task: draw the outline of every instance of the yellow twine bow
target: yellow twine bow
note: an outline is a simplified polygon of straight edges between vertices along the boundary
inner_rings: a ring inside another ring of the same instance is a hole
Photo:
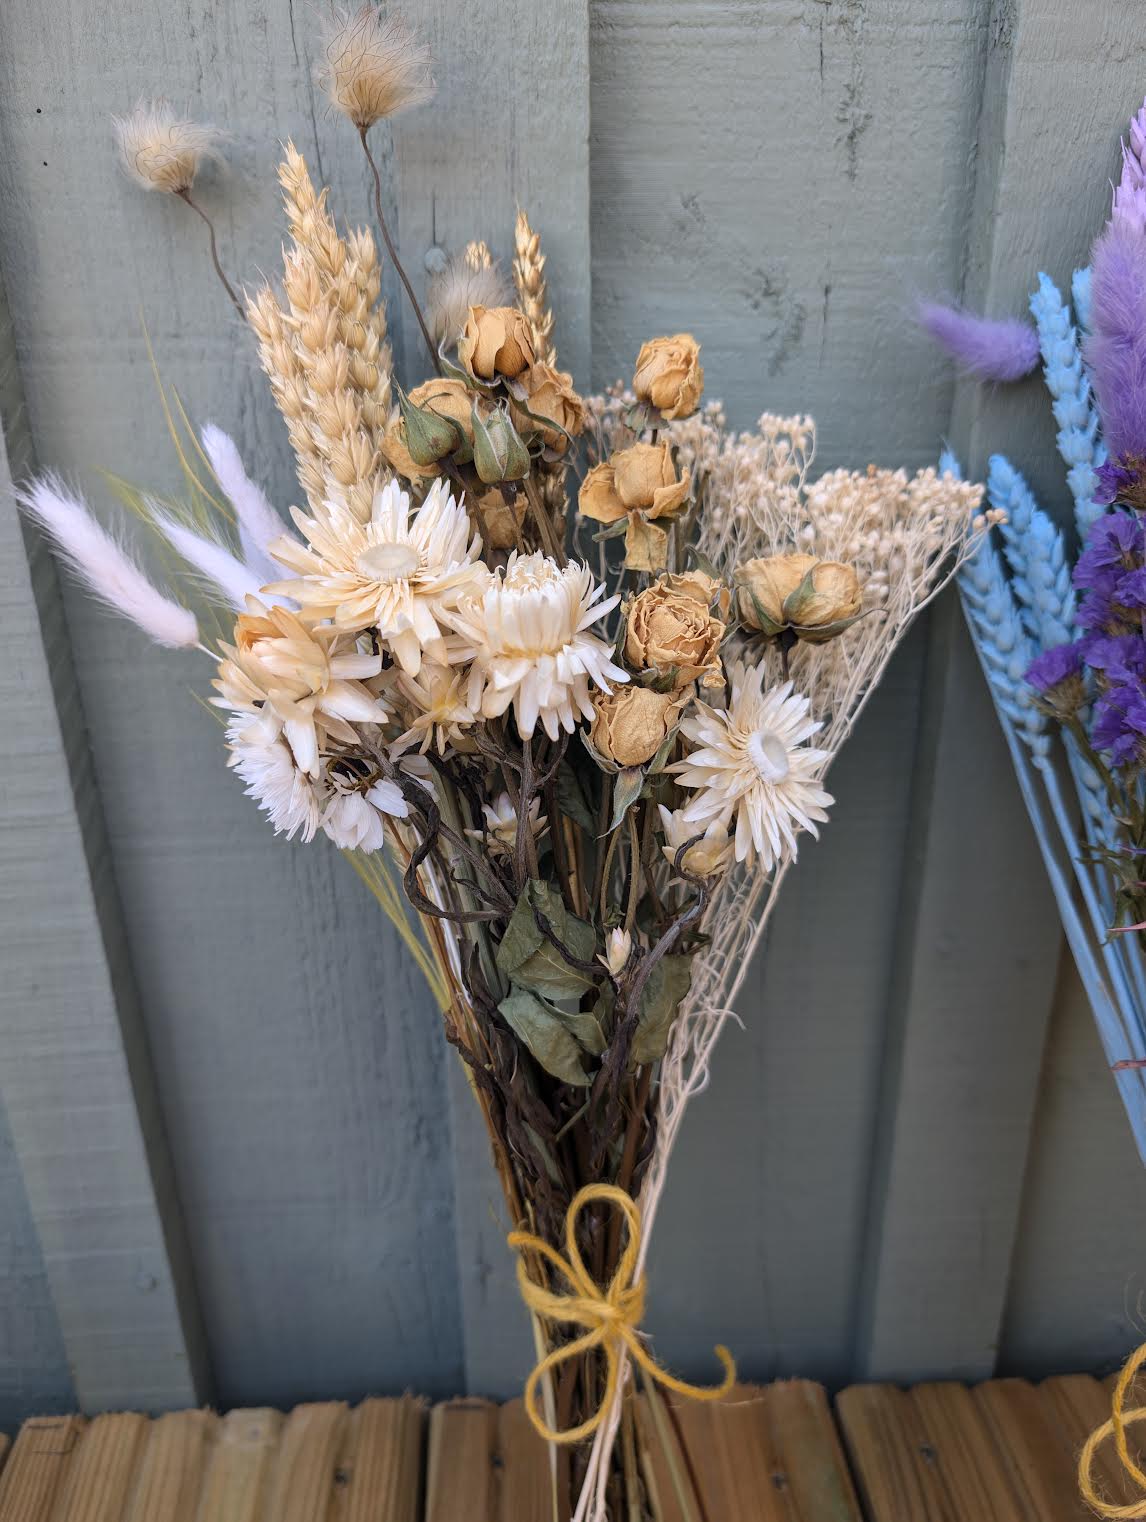
[[[508,1234],[509,1247],[536,1253],[557,1270],[572,1287],[570,1293],[555,1293],[531,1279],[523,1258],[518,1258],[517,1273],[520,1292],[530,1310],[551,1322],[589,1328],[584,1334],[542,1358],[529,1375],[524,1392],[524,1407],[535,1430],[549,1442],[571,1444],[589,1437],[602,1425],[616,1397],[624,1350],[649,1378],[674,1392],[696,1400],[712,1401],[723,1397],[735,1386],[735,1364],[724,1345],[714,1349],[726,1372],[720,1387],[696,1387],[666,1372],[647,1351],[638,1332],[645,1305],[645,1278],[634,1279],[641,1243],[641,1215],[636,1203],[621,1187],[599,1183],[582,1188],[572,1200],[565,1218],[566,1258],[537,1235],[520,1230]],[[561,1431],[548,1426],[538,1406],[538,1389],[545,1377],[560,1365],[600,1347],[606,1362],[605,1388],[598,1411],[578,1426]],[[578,1214],[588,1205],[601,1201],[615,1206],[626,1219],[628,1240],[614,1275],[603,1290],[584,1265],[576,1239]]]
[[[1112,1398],[1112,1415],[1086,1441],[1079,1458],[1079,1486],[1084,1499],[1100,1516],[1110,1519],[1146,1518],[1146,1475],[1130,1455],[1126,1435],[1126,1427],[1146,1419],[1146,1407],[1125,1408],[1126,1397],[1138,1372],[1146,1361],[1146,1342],[1128,1358],[1119,1377]],[[1142,1493],[1140,1500],[1123,1505],[1110,1503],[1102,1499],[1096,1491],[1092,1476],[1095,1453],[1103,1441],[1110,1435],[1114,1436],[1116,1450],[1125,1474]]]

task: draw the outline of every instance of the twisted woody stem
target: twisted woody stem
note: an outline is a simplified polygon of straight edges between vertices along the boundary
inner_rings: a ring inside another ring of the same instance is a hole
[[[374,189],[375,213],[388,253],[401,280],[418,323],[436,373],[442,375],[441,362],[412,285],[399,258],[383,213],[380,173],[369,145],[366,127],[359,127],[359,137],[373,177]]]

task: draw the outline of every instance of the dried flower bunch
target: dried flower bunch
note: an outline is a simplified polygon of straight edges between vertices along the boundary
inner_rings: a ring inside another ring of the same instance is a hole
[[[649,340],[637,355],[630,387],[585,400],[559,365],[540,240],[522,212],[513,233],[512,287],[484,244],[475,242],[432,274],[425,312],[399,262],[375,195],[375,225],[415,308],[432,374],[404,387],[394,373],[373,233],[339,230],[300,153],[288,143],[279,172],[289,233],[280,289],[261,283],[241,303],[297,460],[301,502],[283,522],[219,429],[204,429],[201,443],[228,511],[210,520],[174,505],[148,504],[150,523],[195,573],[200,614],[160,588],[56,481],[34,483],[23,500],[92,589],[161,643],[208,653],[231,766],[277,832],[304,842],[324,835],[349,854],[423,967],[483,1112],[512,1220],[536,1236],[519,1240],[531,1307],[566,1290],[553,1261],[567,1228],[592,1282],[605,1285],[627,1265],[640,1274],[672,1140],[800,840],[829,819],[825,774],[911,619],[950,577],[987,528],[978,489],[934,472],[839,471],[808,481],[815,434],[810,419],[763,416],[756,433],[732,434],[704,395],[698,343],[687,332]],[[583,1357],[555,1311],[542,1318],[539,1425],[593,1441],[562,1461],[558,1515],[575,1516],[644,1515],[623,1465],[609,1460],[637,1332],[608,1313]],[[429,98],[429,56],[403,25],[368,8],[339,18],[326,39],[326,86],[363,141],[376,121]],[[129,162],[188,194],[204,139],[165,118],[143,117],[119,135]],[[645,1229],[630,1252],[609,1202],[578,1193],[604,1184]],[[143,139],[173,141],[183,132],[182,168],[163,170]]]

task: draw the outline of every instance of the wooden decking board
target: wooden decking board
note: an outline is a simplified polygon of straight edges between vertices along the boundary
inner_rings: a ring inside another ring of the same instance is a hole
[[[299,1406],[285,1416],[270,1409],[235,1410],[223,1417],[195,1409],[149,1419],[138,1414],[30,1419],[2,1462],[6,1445],[0,1438],[0,1522],[551,1522],[549,1452],[530,1427],[519,1399],[500,1406],[477,1398],[445,1401],[428,1412],[424,1400],[368,1399],[355,1408],[335,1402]],[[856,1386],[839,1394],[834,1413],[821,1386],[802,1380],[738,1387],[722,1403],[671,1402],[672,1449],[684,1474],[681,1442],[703,1494],[707,1522],[1083,1522],[1090,1516],[1077,1491],[1076,1456],[1084,1440],[1109,1414],[1110,1383],[1072,1374],[1034,1385],[1013,1378],[969,1389],[958,1383]],[[631,1406],[644,1445],[642,1476],[654,1522],[684,1522],[646,1397]],[[1117,1502],[1133,1500],[1110,1448],[1100,1454],[1096,1472],[1105,1495]]]
[[[84,1430],[84,1418],[77,1416],[32,1418],[24,1424],[10,1451],[0,1478],[0,1522],[48,1522],[68,1464]]]

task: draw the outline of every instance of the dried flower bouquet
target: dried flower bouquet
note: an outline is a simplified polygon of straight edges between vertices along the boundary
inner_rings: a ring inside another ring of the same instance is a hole
[[[834,471],[811,482],[812,420],[764,415],[755,433],[730,433],[718,404],[703,405],[698,345],[688,333],[651,340],[638,354],[631,388],[584,400],[558,364],[539,237],[519,214],[510,285],[484,244],[473,243],[431,277],[424,310],[400,264],[375,196],[374,218],[424,333],[430,378],[404,390],[394,376],[373,233],[339,231],[301,156],[289,143],[279,171],[289,232],[280,290],[263,283],[241,299],[214,263],[251,329],[296,457],[302,501],[287,528],[220,429],[201,433],[209,489],[191,474],[187,503],[139,499],[146,519],[193,573],[178,593],[161,589],[58,480],[33,481],[22,501],[89,589],[160,643],[208,655],[231,767],[278,833],[305,842],[325,835],[348,856],[403,934],[432,988],[488,1129],[540,1353],[526,1396],[535,1424],[554,1441],[554,1517],[647,1517],[627,1382],[636,1368],[658,1410],[657,1384],[688,1390],[652,1361],[639,1331],[648,1240],[673,1143],[803,833],[828,819],[827,771],[911,620],[948,580],[997,516],[979,514],[980,489],[934,471]],[[338,19],[326,41],[327,88],[363,141],[376,120],[429,98],[428,56],[400,23],[368,9]],[[116,123],[122,154],[136,180],[188,202],[211,132],[150,106]],[[685,1474],[680,1477],[682,1514],[704,1514]]]

